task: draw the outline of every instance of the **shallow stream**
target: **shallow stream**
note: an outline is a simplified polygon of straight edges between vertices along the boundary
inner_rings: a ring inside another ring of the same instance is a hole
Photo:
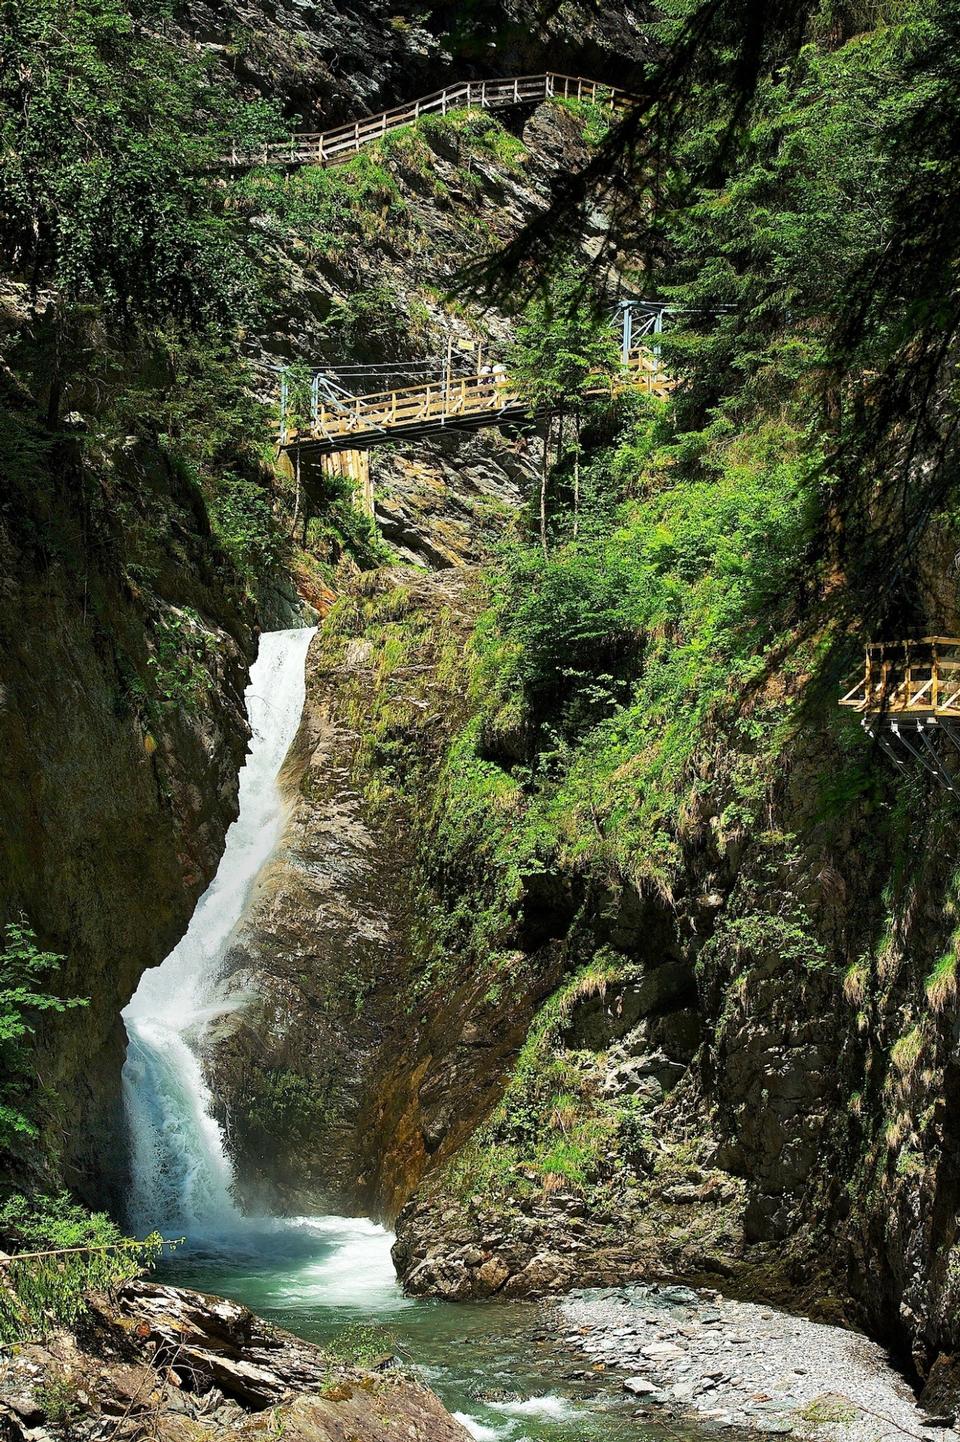
[[[391,1235],[367,1220],[327,1217],[283,1223],[251,1235],[251,1251],[220,1255],[182,1254],[164,1265],[163,1279],[239,1300],[275,1324],[336,1351],[357,1341],[359,1328],[383,1328],[383,1337],[369,1337],[373,1352],[392,1353],[427,1382],[479,1442],[632,1442],[658,1434],[631,1416],[637,1404],[624,1392],[619,1377],[583,1379],[584,1364],[550,1342],[543,1307],[531,1302],[456,1304],[405,1297],[396,1281],[389,1254]]]

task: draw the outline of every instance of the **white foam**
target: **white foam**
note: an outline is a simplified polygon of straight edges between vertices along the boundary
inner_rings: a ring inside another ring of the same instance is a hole
[[[394,1236],[387,1229],[368,1219],[328,1215],[320,1217],[301,1217],[277,1223],[283,1241],[302,1246],[307,1255],[302,1265],[287,1271],[275,1294],[276,1304],[288,1303],[303,1306],[313,1303],[329,1307],[355,1308],[367,1315],[389,1313],[415,1305],[414,1300],[405,1296],[397,1280],[390,1254]]]
[[[504,1427],[492,1427],[473,1417],[463,1412],[453,1412],[453,1416],[456,1421],[460,1422],[477,1442],[501,1442],[501,1440],[509,1437],[514,1429],[509,1424]]]
[[[569,1399],[553,1394],[528,1398],[522,1401],[494,1402],[487,1404],[492,1410],[517,1417],[535,1417],[544,1419],[561,1421],[568,1420],[576,1415],[577,1408]]]

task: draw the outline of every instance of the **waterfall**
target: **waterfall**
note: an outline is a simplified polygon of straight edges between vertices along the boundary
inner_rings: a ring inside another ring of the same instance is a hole
[[[129,1040],[122,1082],[132,1172],[127,1224],[139,1236],[156,1229],[168,1236],[186,1236],[191,1243],[214,1244],[243,1232],[246,1223],[232,1196],[232,1170],[221,1129],[211,1112],[211,1096],[204,1080],[200,1050],[206,1021],[224,1010],[225,999],[219,989],[223,958],[259,873],[280,839],[285,814],[277,778],[301,717],[305,694],[304,661],[313,630],[305,628],[264,634],[245,697],[252,734],[250,750],[239,779],[239,816],[230,828],[216,877],[199,901],[186,934],[161,965],[146,972],[123,1014]]]

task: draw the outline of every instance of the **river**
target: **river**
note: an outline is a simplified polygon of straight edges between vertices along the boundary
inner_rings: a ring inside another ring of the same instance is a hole
[[[391,1236],[385,1229],[365,1219],[323,1217],[287,1221],[274,1236],[263,1234],[258,1247],[247,1254],[183,1255],[164,1265],[164,1279],[238,1299],[277,1325],[334,1350],[361,1338],[377,1353],[391,1353],[426,1381],[479,1442],[634,1442],[653,1434],[631,1416],[636,1403],[624,1393],[619,1379],[583,1381],[584,1364],[550,1344],[543,1307],[531,1302],[450,1303],[405,1297],[397,1283],[389,1255]]]

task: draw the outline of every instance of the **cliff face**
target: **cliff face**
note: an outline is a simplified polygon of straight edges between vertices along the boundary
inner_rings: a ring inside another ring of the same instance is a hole
[[[412,17],[379,0],[347,7],[330,3],[269,5],[257,0],[222,5],[190,0],[177,6],[176,25],[186,42],[219,57],[245,92],[279,101],[287,114],[298,117],[303,130],[323,129],[411,99],[463,78],[537,73],[551,69],[625,85],[635,63],[650,47],[641,27],[648,17],[642,6],[622,2],[599,6],[588,0],[513,0],[509,3],[452,4],[442,0],[422,6]]]
[[[246,1194],[282,1207],[394,1213],[424,1170],[466,1136],[495,1099],[510,1055],[523,1038],[524,1011],[508,1022],[508,1006],[494,1007],[450,1074],[430,1066],[478,1003],[484,984],[470,981],[441,1007],[415,1014],[418,984],[410,937],[418,928],[417,850],[407,814],[379,808],[357,763],[377,735],[375,766],[407,750],[406,727],[419,716],[423,749],[437,760],[465,703],[449,695],[442,680],[461,652],[477,602],[472,568],[510,529],[535,486],[541,443],[537,436],[488,429],[375,450],[371,457],[378,529],[398,560],[421,569],[421,578],[390,569],[354,579],[310,655],[307,711],[289,778],[294,811],[280,854],[270,867],[229,958],[232,986],[247,1002],[211,1035],[208,1065],[229,1126]],[[294,266],[298,288],[310,291],[312,310],[300,317],[295,340],[297,353],[342,359],[355,354],[388,370],[406,354],[442,355],[444,329],[503,351],[512,336],[509,317],[462,302],[445,310],[436,283],[454,277],[466,253],[508,240],[549,203],[553,176],[588,160],[582,113],[549,103],[523,119],[522,134],[453,120],[411,136],[384,154],[404,222],[349,251],[305,255],[276,232],[277,262]],[[417,1085],[431,1074],[430,1136],[421,1134]],[[365,328],[341,318],[375,293]],[[268,339],[275,359],[289,339],[276,329]],[[473,1098],[462,1114],[447,1090]]]
[[[161,452],[133,439],[96,455],[64,436],[31,461],[30,397],[19,393],[23,429],[6,451],[8,485],[0,515],[3,584],[0,596],[0,833],[3,849],[0,910],[5,918],[26,917],[42,945],[66,958],[53,984],[60,993],[89,1000],[46,1027],[37,1065],[44,1156],[31,1151],[32,1166],[65,1161],[67,1177],[88,1194],[103,1195],[105,1157],[122,1166],[114,1140],[125,1037],[119,1015],[145,967],[157,965],[185,928],[194,904],[215,870],[226,829],[236,812],[236,776],[248,742],[242,690],[255,645],[256,611],[238,588],[227,558],[213,537],[201,495]],[[20,296],[10,292],[4,319],[21,336],[33,324]]]
[[[935,1397],[956,1384],[960,1137],[950,1101],[957,1081],[957,890],[950,805],[914,775],[894,789],[880,759],[858,751],[800,662],[779,681],[764,680],[741,715],[708,719],[701,751],[683,755],[685,790],[655,835],[604,813],[601,768],[565,810],[581,738],[562,707],[625,713],[658,634],[633,627],[589,696],[573,695],[591,661],[557,647],[560,700],[492,721],[484,701],[516,659],[508,651],[480,663],[471,643],[493,625],[476,566],[512,528],[539,473],[539,440],[487,431],[384,450],[372,458],[378,528],[401,566],[336,577],[341,596],[310,654],[307,712],[285,774],[291,821],[229,954],[229,981],[244,1004],[211,1029],[207,1059],[248,1201],[280,1209],[365,1210],[397,1220],[397,1267],[410,1289],[449,1297],[502,1296],[671,1272],[867,1325],[911,1357]],[[4,915],[25,914],[42,944],[65,955],[61,990],[92,999],[46,1034],[38,1072],[61,1108],[46,1107],[45,1140],[80,1187],[95,1191],[115,1114],[123,1038],[118,1015],[142,971],[170,950],[218,861],[246,739],[241,693],[257,627],[290,619],[291,597],[249,598],[212,531],[202,495],[159,443],[74,444],[65,426],[45,449],[28,426],[16,443],[0,523],[2,553],[0,743]],[[353,169],[244,180],[230,200],[247,218],[273,302],[247,350],[269,364],[366,364],[389,374],[456,341],[504,346],[512,320],[445,293],[467,258],[508,242],[549,204],[554,176],[589,157],[584,114],[550,104],[500,124],[452,117],[374,146]],[[358,8],[181,5],[181,34],[308,125],[331,123],[459,76],[555,66],[621,81],[615,54],[641,52],[633,6],[475,7],[432,6],[411,21],[375,3]],[[341,556],[326,480],[305,467],[295,513],[306,551]],[[639,809],[657,792],[626,719],[623,736],[605,733],[614,773]],[[653,569],[681,593],[675,534],[662,527]],[[930,568],[943,616],[951,544]],[[41,324],[12,293],[7,328]],[[43,407],[4,371],[14,405]],[[795,719],[772,762],[764,736]],[[591,598],[574,572],[573,620]],[[764,514],[740,550],[763,549]],[[595,254],[605,223],[599,214],[583,248]],[[688,571],[709,570],[698,534]]]
[[[393,634],[406,632],[411,661],[394,656],[386,679],[382,651],[372,639],[338,623],[322,628],[308,660],[308,696],[302,727],[286,767],[292,810],[280,850],[270,864],[227,958],[230,988],[248,1001],[211,1036],[213,1089],[223,1105],[245,1194],[280,1210],[383,1211],[385,1137],[399,1125],[401,1172],[394,1182],[402,1198],[423,1169],[423,1141],[392,1096],[391,1085],[405,1093],[427,1064],[409,1053],[411,994],[417,983],[408,940],[416,924],[413,838],[394,808],[371,805],[366,768],[357,764],[372,745],[385,760],[411,717],[422,718],[424,748],[440,739],[457,704],[436,677],[461,649],[471,624],[470,573],[462,568],[428,578],[388,571],[362,583],[359,596],[339,602],[334,614],[374,613],[386,595]],[[383,687],[390,697],[382,731],[372,741],[371,720],[384,700]],[[383,1076],[389,1060],[405,1058],[394,1079]],[[391,1127],[382,1116],[391,1106],[396,1115]]]
[[[506,1296],[672,1274],[868,1327],[912,1359],[935,1399],[951,1386],[958,1157],[948,1101],[956,1067],[952,990],[931,985],[938,958],[953,948],[952,875],[949,808],[914,777],[897,799],[878,760],[879,790],[841,805],[825,797],[824,780],[850,764],[828,697],[795,733],[770,783],[766,830],[751,834],[729,819],[730,775],[742,761],[734,743],[682,825],[683,867],[670,898],[548,855],[522,877],[501,937],[499,964],[466,940],[489,903],[489,877],[506,859],[450,849],[465,820],[450,804],[451,741],[469,732],[477,695],[462,657],[482,593],[467,573],[417,579],[400,572],[369,581],[329,617],[314,648],[293,826],[235,955],[238,982],[261,996],[218,1051],[218,1087],[228,1099],[242,1172],[293,1209],[309,1202],[397,1215],[397,1269],[412,1290],[449,1297]],[[918,863],[908,877],[892,864],[905,816]],[[522,826],[522,809],[491,791],[483,807]],[[589,1150],[574,1102],[587,1097]],[[539,1160],[555,1127],[554,1161]]]
[[[263,330],[255,339],[259,360],[273,366],[348,368],[336,380],[349,394],[416,384],[425,360],[440,365],[452,344],[453,366],[467,372],[477,364],[477,346],[494,359],[504,355],[512,337],[512,318],[460,288],[465,265],[505,245],[549,205],[556,175],[583,167],[592,152],[585,135],[590,119],[582,110],[553,103],[498,119],[474,112],[435,118],[369,147],[355,163],[322,172],[303,172],[289,180],[255,182],[241,201],[257,228],[264,272],[276,279],[276,294]],[[521,436],[515,431],[450,432],[409,445],[376,447],[369,456],[378,531],[397,559],[433,569],[474,562],[489,552],[534,484],[539,453],[537,434]],[[324,480],[317,467],[304,457],[305,516],[323,519]],[[605,226],[600,210],[583,245],[595,245]]]
[[[155,386],[160,362],[150,353],[127,354],[85,317],[59,417],[50,382],[57,299],[13,284],[4,292],[2,396],[13,419],[3,469],[2,732],[4,866],[0,902],[3,917],[25,916],[43,946],[66,957],[56,989],[91,1001],[52,1024],[43,1040],[38,1086],[47,1091],[44,1147],[88,1195],[98,1191],[103,1139],[114,1126],[124,1034],[118,1016],[144,968],[157,964],[182,933],[196,900],[213,873],[236,802],[236,776],[247,741],[241,694],[258,627],[289,624],[298,611],[293,589],[279,581],[277,558],[255,556],[271,495],[227,474],[220,526],[212,528],[208,496],[168,442],[182,420],[164,410],[144,418],[110,413],[119,374]],[[270,362],[401,362],[442,350],[450,323],[468,337],[502,344],[510,332],[506,317],[447,306],[442,287],[481,240],[506,240],[549,200],[553,175],[585,160],[584,119],[558,106],[511,119],[527,126],[527,143],[497,125],[446,126],[383,149],[356,181],[329,172],[330,206],[267,181],[242,195],[270,305],[251,349]],[[456,17],[440,10],[410,23],[372,4],[353,11],[292,8],[268,15],[257,7],[181,6],[171,34],[222,59],[246,93],[269,96],[310,123],[329,123],[432,87],[472,47],[448,29]],[[491,434],[440,439],[374,460],[379,528],[399,559],[429,568],[474,562],[507,527],[536,468],[537,446]],[[296,584],[314,604],[330,604],[330,578],[346,544],[330,505],[341,505],[346,531],[356,528],[349,503],[317,476],[305,475]],[[553,20],[540,29],[525,12],[509,21],[513,49],[476,65],[492,74],[523,53],[533,68],[562,61]],[[630,6],[599,24],[597,49],[637,39]],[[238,528],[253,557],[240,565],[220,533]],[[222,471],[235,468],[220,431],[208,448]]]
[[[809,708],[769,784],[766,830],[752,834],[729,822],[724,777],[737,762],[733,744],[681,825],[684,862],[672,897],[652,895],[553,863],[523,886],[511,938],[521,947],[514,974],[539,976],[546,950],[524,940],[526,910],[553,895],[551,947],[565,981],[530,1026],[501,1101],[467,1148],[427,1180],[398,1217],[395,1260],[409,1288],[452,1297],[515,1295],[642,1276],[679,1275],[869,1328],[911,1361],[938,1407],[955,1387],[958,1152],[949,1099],[956,1080],[954,868],[949,798],[918,776],[898,776],[899,795],[878,756],[879,790],[869,799],[824,800],[849,761],[827,699],[820,714]],[[536,1005],[537,992],[525,978],[510,1014]],[[461,871],[476,909],[483,890]],[[439,874],[441,896],[464,895]],[[586,1099],[588,1123],[577,1120],[576,1095]],[[451,1034],[444,1055],[455,1057],[458,1039]]]

